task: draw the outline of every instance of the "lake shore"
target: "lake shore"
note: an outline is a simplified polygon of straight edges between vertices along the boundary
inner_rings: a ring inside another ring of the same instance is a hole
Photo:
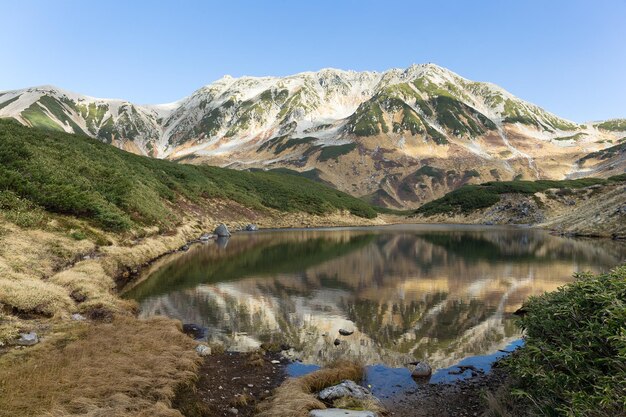
[[[33,347],[15,347],[8,343],[0,347],[0,362],[4,373],[14,378],[4,378],[0,386],[3,393],[11,393],[0,406],[0,416],[32,415],[45,410],[56,409],[62,412],[102,409],[117,415],[132,415],[136,408],[158,415],[177,415],[178,402],[188,386],[197,380],[203,361],[194,351],[195,342],[180,333],[180,324],[174,320],[164,319],[139,320],[135,318],[136,304],[118,297],[115,288],[130,280],[144,267],[166,254],[180,250],[216,225],[215,219],[189,221],[173,231],[160,235],[156,229],[144,235],[123,239],[111,234],[98,234],[97,239],[108,239],[112,244],[101,247],[95,239],[75,240],[52,230],[28,230],[6,223],[2,224],[4,251],[0,268],[11,275],[13,280],[20,283],[20,287],[10,287],[17,307],[11,312],[1,312],[2,333],[7,340],[18,336],[20,332],[31,331],[38,333],[39,343]],[[333,216],[314,216],[298,214],[252,218],[259,226],[268,228],[373,225],[400,223],[402,219],[388,215],[373,220],[363,219],[344,213],[338,213]],[[142,378],[137,387],[126,392],[123,401],[114,395],[120,379],[129,374],[141,374]],[[124,362],[118,373],[113,369],[116,365],[111,360],[117,343],[129,347],[123,351]],[[89,362],[91,369],[84,362],[69,360],[65,354],[69,350],[94,355]],[[165,380],[160,372],[151,371],[146,359],[169,372]],[[100,391],[88,390],[91,376],[99,376]],[[233,229],[244,227],[251,219],[227,221]],[[52,381],[75,377],[77,380],[58,383],[51,388]],[[36,373],[40,376],[36,383],[32,384],[32,377]],[[50,370],[42,377],[38,369]],[[41,403],[28,398],[42,398]],[[78,405],[74,398],[83,398]],[[156,397],[149,393],[160,392]],[[102,341],[104,334],[108,343]]]

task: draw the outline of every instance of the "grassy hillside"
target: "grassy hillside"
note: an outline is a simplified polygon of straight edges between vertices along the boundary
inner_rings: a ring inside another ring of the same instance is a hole
[[[16,212],[42,209],[52,212],[69,214],[88,219],[106,230],[127,230],[136,225],[154,224],[165,227],[175,224],[180,217],[180,210],[177,205],[182,199],[199,204],[214,198],[230,199],[252,208],[271,208],[283,211],[299,211],[315,214],[322,214],[341,209],[362,217],[371,218],[376,216],[374,209],[367,203],[319,183],[300,177],[273,172],[244,172],[214,167],[187,165],[130,154],[87,137],[24,127],[13,121],[0,120],[0,209]]]
[[[568,190],[587,187],[594,185],[604,185],[612,183],[626,181],[626,174],[605,179],[597,178],[584,178],[573,180],[553,180],[519,181],[488,182],[480,185],[466,185],[448,193],[443,197],[425,204],[416,210],[416,214],[422,214],[427,216],[439,214],[455,214],[459,213],[466,214],[476,210],[492,206],[500,201],[500,195],[512,193],[530,195],[550,189],[561,189]]]

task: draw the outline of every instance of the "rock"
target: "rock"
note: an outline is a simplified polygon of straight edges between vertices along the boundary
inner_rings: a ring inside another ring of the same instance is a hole
[[[208,233],[204,233],[200,236],[199,240],[203,242],[205,242],[211,239],[212,235]]]
[[[258,231],[258,226],[255,224],[247,224],[245,228],[246,231]]]
[[[203,337],[204,337],[205,331],[201,326],[191,323],[187,323],[189,324],[183,324],[182,328],[183,332],[184,333],[194,338],[195,339],[199,339]]]
[[[31,332],[27,333],[22,333],[20,334],[20,338],[15,341],[14,344],[20,346],[31,346],[37,344],[39,341],[37,334],[34,332]]]
[[[338,339],[336,339],[335,338],[334,343],[335,346],[339,346],[341,343],[342,342]]]
[[[232,407],[227,410],[229,414],[236,415],[238,415],[239,411],[237,408]]]
[[[75,321],[84,321],[87,319],[84,316],[78,313],[76,313],[71,315],[71,319]]]
[[[423,378],[430,377],[432,374],[432,368],[427,363],[423,362],[415,362],[415,367],[412,372],[411,376],[415,378]]]
[[[210,356],[211,354],[211,348],[203,344],[198,344],[195,349],[199,356],[203,357]]]
[[[344,380],[339,384],[326,388],[319,392],[318,397],[322,400],[331,402],[339,398],[348,397],[359,399],[363,399],[372,396],[371,392],[366,388],[361,386],[350,380]]]
[[[278,360],[272,360],[271,363],[274,364],[279,364],[282,363]]]
[[[343,336],[349,336],[353,334],[354,332],[355,331],[350,331],[343,329],[339,329],[339,334]]]
[[[215,234],[219,237],[230,237],[231,235],[226,225],[222,223],[215,229],[214,234]]]
[[[309,417],[377,417],[377,414],[371,411],[363,410],[364,411],[342,409],[332,408],[321,410],[313,410],[309,412]]]
[[[187,251],[189,250],[189,246],[185,244],[186,245],[184,245],[179,249],[182,251]]]

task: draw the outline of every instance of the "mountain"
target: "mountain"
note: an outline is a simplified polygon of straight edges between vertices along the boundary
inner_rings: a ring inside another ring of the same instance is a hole
[[[378,204],[394,207],[416,207],[464,184],[498,180],[550,178],[557,179],[587,175],[606,176],[624,172],[624,158],[618,158],[616,164],[588,156],[618,144],[626,135],[626,120],[579,124],[564,119],[522,100],[493,84],[471,81],[432,63],[379,72],[360,72],[326,69],[283,77],[225,77],[194,92],[191,96],[172,104],[143,106],[120,100],[97,99],[46,86],[0,93],[0,117],[14,118],[26,125],[89,135],[131,152],[197,164],[209,164],[241,169],[277,169],[297,172]]]

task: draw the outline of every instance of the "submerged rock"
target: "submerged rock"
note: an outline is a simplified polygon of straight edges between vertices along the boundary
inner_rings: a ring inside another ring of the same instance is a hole
[[[229,237],[232,235],[231,234],[226,225],[222,223],[215,229],[214,234],[215,234],[219,237]]]
[[[351,380],[344,380],[339,384],[326,388],[319,392],[318,397],[322,400],[331,402],[339,398],[348,397],[359,399],[364,399],[372,396],[371,392],[368,389],[357,384]]]
[[[15,341],[14,344],[20,346],[31,346],[37,344],[39,341],[37,334],[34,332],[31,332],[27,333],[22,333],[20,334],[20,338]]]
[[[199,339],[203,337],[205,333],[205,331],[201,326],[191,323],[187,323],[189,324],[183,324],[183,325],[182,329],[184,333],[194,338],[195,339]]]
[[[333,408],[318,410],[313,410],[309,412],[309,417],[377,417],[377,414],[371,411],[363,410],[353,410]]]
[[[258,231],[258,226],[255,224],[248,224],[245,228],[246,231]]]
[[[203,357],[212,355],[211,354],[211,349],[210,347],[203,344],[198,344],[195,349],[199,356]]]

